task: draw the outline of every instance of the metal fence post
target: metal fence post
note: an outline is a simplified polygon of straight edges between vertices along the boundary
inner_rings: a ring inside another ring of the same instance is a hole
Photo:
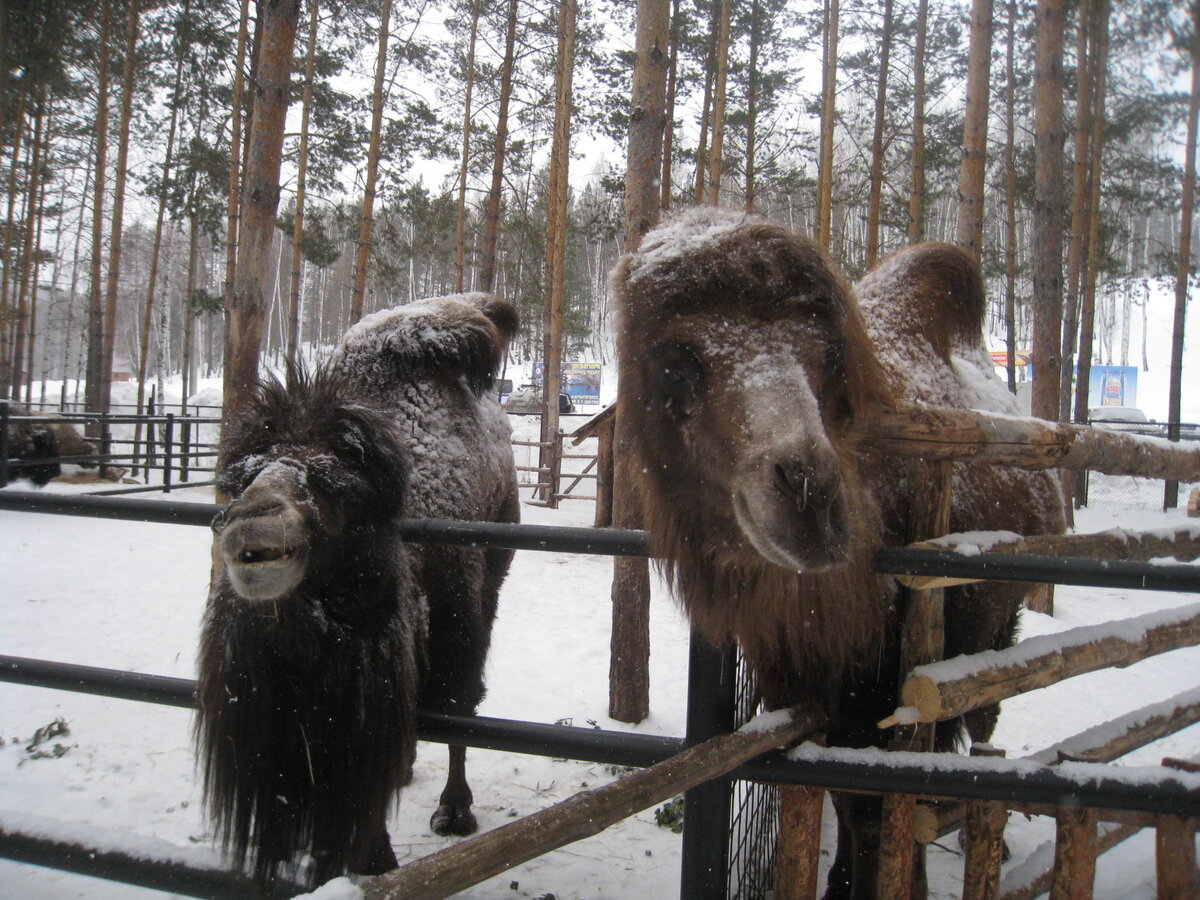
[[[685,793],[680,889],[682,900],[722,900],[726,897],[728,870],[728,845],[733,779],[727,776],[709,782]],[[690,640],[686,742],[689,746],[735,728],[736,651],[732,648],[721,650],[711,646],[693,629]]]
[[[166,493],[171,491],[171,472],[173,461],[174,421],[174,413],[166,413],[165,433],[163,440],[163,489]]]
[[[181,427],[181,435],[180,439],[181,443],[180,451],[181,481],[186,483],[189,479],[189,469],[191,446],[191,424],[190,414],[183,419]]]
[[[8,483],[8,444],[10,407],[8,400],[0,400],[0,488]]]

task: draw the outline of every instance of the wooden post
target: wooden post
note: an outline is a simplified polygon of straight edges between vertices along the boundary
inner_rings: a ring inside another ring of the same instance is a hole
[[[918,846],[914,838],[915,795],[886,795],[883,803],[876,891],[877,897],[904,900],[912,895],[914,885],[918,886],[918,895],[924,895],[924,845]],[[899,679],[903,680],[914,667],[942,659],[944,651],[944,592],[940,587],[927,590],[908,590],[902,629]],[[944,534],[949,530],[951,495],[951,464],[945,461],[916,463],[913,468],[914,500],[909,536],[913,541]],[[932,750],[934,736],[931,724],[898,728],[890,745],[893,749]]]
[[[1200,869],[1197,865],[1195,841],[1198,820],[1172,816],[1161,816],[1156,819],[1156,875],[1158,900],[1182,900],[1200,897]],[[1164,758],[1161,765],[1185,771],[1200,771],[1195,761]]]
[[[963,900],[993,900],[998,894],[1000,872],[1004,847],[1004,829],[1007,822],[1007,811],[1002,801],[972,801],[967,804],[965,827],[965,846],[966,858],[964,867]],[[981,747],[977,745],[971,748],[971,756],[983,756],[1004,757],[1004,751]]]
[[[1050,892],[1050,900],[1089,900],[1092,896],[1097,850],[1097,811],[1076,807],[1060,807],[1057,817],[1057,833],[1054,869]]]
[[[597,480],[595,514],[594,523],[595,527],[608,527],[612,526],[613,508],[613,480],[614,476],[613,453],[613,446],[615,419],[610,417],[597,428]]]
[[[883,797],[883,811],[881,819],[880,847],[876,880],[876,897],[880,900],[908,900],[914,895],[913,882],[916,869],[916,853],[925,851],[923,847],[917,848],[914,836],[914,824],[916,796],[907,794],[888,794]]]
[[[822,788],[779,784],[780,808],[780,824],[776,852],[775,885],[774,900],[813,900],[817,895],[822,813],[825,793]]]
[[[1187,516],[1194,518],[1200,517],[1200,489],[1194,489],[1190,492],[1187,507]]]

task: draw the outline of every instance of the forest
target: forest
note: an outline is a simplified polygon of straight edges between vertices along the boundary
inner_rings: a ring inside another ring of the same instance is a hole
[[[635,22],[646,0],[410,0],[8,0],[0,34],[0,245],[0,395],[29,403],[83,400],[91,410],[107,409],[111,379],[126,373],[143,386],[182,377],[184,397],[248,346],[266,366],[320,353],[362,315],[415,299],[463,290],[492,290],[517,304],[523,324],[510,356],[515,363],[550,358],[606,361],[612,354],[607,274],[629,243],[626,202]],[[852,278],[907,243],[926,239],[958,242],[980,256],[989,282],[991,330],[1006,340],[1012,364],[1035,343],[1038,254],[1062,241],[1054,292],[1061,307],[1061,415],[1068,419],[1072,361],[1145,364],[1127,337],[1156,280],[1175,285],[1179,339],[1190,281],[1200,4],[1152,0],[670,0],[669,13],[665,100],[656,214],[701,202],[754,210],[818,238]],[[1039,116],[1048,96],[1058,104],[1056,168],[1038,169]],[[238,316],[238,265],[252,266],[261,289],[260,321],[248,327]],[[282,144],[255,143],[274,117]],[[1050,94],[1034,90],[1038,70],[1054,74]],[[1057,16],[1058,47],[1039,37]]]

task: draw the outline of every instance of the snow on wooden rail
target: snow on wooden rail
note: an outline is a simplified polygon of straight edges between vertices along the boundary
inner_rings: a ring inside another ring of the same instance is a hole
[[[1191,562],[1200,558],[1200,521],[1171,528],[1139,532],[1125,529],[1113,529],[1102,532],[1081,534],[1021,536],[1011,532],[972,532],[951,534],[931,540],[910,544],[909,549],[928,550],[950,550],[967,557],[995,554],[1028,555],[1055,558],[1099,559],[1143,562],[1158,559],[1172,558],[1180,562]],[[970,583],[981,579],[922,575],[896,575],[897,581],[912,589],[930,589]]]
[[[1186,482],[1200,481],[1200,442],[1177,443],[1158,438],[1117,432],[1098,427],[1050,422],[1042,419],[905,403],[894,412],[877,415],[863,421],[852,431],[852,439],[872,452],[934,460],[983,461],[1033,469],[1086,469],[1112,475],[1132,475]]]
[[[1005,650],[963,656],[914,668],[901,687],[901,706],[880,727],[945,720],[990,704],[1085,673],[1111,667],[1124,667],[1140,660],[1178,648],[1200,644],[1200,603],[1119,621],[1072,629],[1058,634],[1033,637]]]

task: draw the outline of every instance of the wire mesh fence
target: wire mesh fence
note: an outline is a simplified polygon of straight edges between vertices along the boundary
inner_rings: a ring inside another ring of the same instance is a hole
[[[573,445],[571,434],[588,419],[591,415],[571,414],[560,416],[560,432],[551,459],[544,459],[541,452],[541,420],[539,415],[522,415],[508,414],[512,430],[513,449],[519,484],[522,488],[524,499],[541,498],[544,486],[551,484],[558,499],[595,499],[598,439],[594,437],[586,438],[577,446]]]

